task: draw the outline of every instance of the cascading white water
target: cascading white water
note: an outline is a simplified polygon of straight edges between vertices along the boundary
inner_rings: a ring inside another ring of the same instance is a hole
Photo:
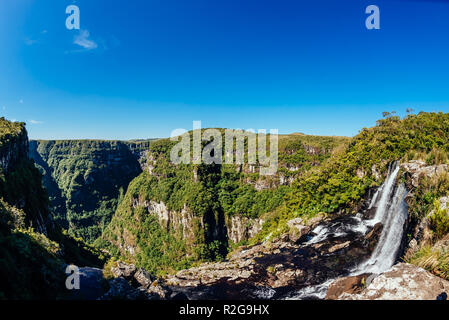
[[[384,220],[387,215],[388,211],[389,199],[390,199],[392,190],[393,190],[396,178],[399,171],[399,166],[395,165],[395,167],[392,173],[390,173],[387,179],[384,184],[384,187],[382,188],[380,200],[377,204],[377,208],[376,213],[373,219],[374,223],[380,222],[384,222]]]
[[[364,273],[374,273],[379,274],[389,269],[394,263],[401,245],[404,225],[408,215],[408,209],[404,199],[407,193],[406,187],[402,184],[395,188],[396,179],[399,172],[399,167],[396,162],[390,169],[386,180],[382,186],[377,190],[370,203],[369,208],[377,208],[373,218],[369,220],[362,219],[360,214],[353,217],[355,223],[345,226],[338,226],[337,230],[337,234],[333,233],[334,236],[344,235],[348,231],[358,232],[363,234],[377,223],[382,223],[383,228],[377,244],[373,252],[368,260],[363,262],[351,271],[349,275],[356,275]],[[314,286],[301,289],[290,299],[301,299],[311,297],[319,298],[323,299],[326,294],[327,288],[334,279],[330,279],[325,282]],[[317,227],[313,232],[317,234],[303,245],[308,245],[324,241],[328,236],[331,229],[335,229],[335,225],[331,224],[327,226],[322,225]]]
[[[398,251],[400,247],[403,233],[404,224],[408,215],[407,205],[405,203],[404,199],[407,193],[405,186],[401,183],[396,190],[390,206],[383,208],[384,212],[379,212],[380,217],[378,222],[381,222],[384,227],[376,247],[371,256],[367,261],[358,266],[356,274],[365,273],[374,273],[378,274],[386,271],[393,265],[397,257]],[[377,217],[375,217],[375,221],[378,221]]]

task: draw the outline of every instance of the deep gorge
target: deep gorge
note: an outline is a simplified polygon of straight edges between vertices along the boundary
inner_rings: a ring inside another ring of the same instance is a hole
[[[298,299],[350,298],[362,294],[383,279],[391,268],[405,268],[394,272],[416,272],[407,268],[413,263],[445,278],[444,263],[431,267],[426,264],[428,254],[444,256],[445,237],[449,231],[446,206],[449,187],[447,164],[447,115],[422,113],[405,118],[389,117],[378,121],[377,126],[363,130],[355,138],[319,137],[297,134],[280,136],[279,151],[280,166],[277,175],[265,177],[258,174],[257,165],[174,165],[167,157],[173,144],[169,139],[145,141],[112,141],[90,140],[52,141],[28,141],[24,126],[3,120],[4,132],[0,151],[3,180],[3,209],[5,216],[3,236],[8,240],[11,233],[38,239],[36,250],[43,250],[48,268],[54,268],[59,264],[74,263],[110,284],[106,297],[169,297],[174,294],[191,299]],[[22,231],[24,226],[31,227],[33,231]],[[91,267],[102,267],[104,273]],[[64,296],[64,289],[55,291]],[[12,269],[7,277],[14,278]],[[153,289],[148,283],[157,283]]]

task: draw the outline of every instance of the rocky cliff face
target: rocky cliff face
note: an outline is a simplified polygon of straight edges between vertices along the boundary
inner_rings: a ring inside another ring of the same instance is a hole
[[[5,136],[5,143],[0,146],[0,167],[6,175],[11,169],[13,169],[20,159],[28,158],[28,140],[27,135],[25,129],[16,135],[12,135],[7,140]]]
[[[61,298],[64,294],[64,259],[76,263],[84,261],[94,264],[97,257],[90,261],[90,257],[94,256],[93,252],[87,252],[85,244],[81,250],[78,242],[65,236],[52,221],[48,206],[48,197],[42,186],[41,174],[28,157],[28,145],[27,134],[24,123],[10,122],[0,117],[0,244],[0,299],[50,299]]]
[[[243,241],[248,240],[255,236],[262,228],[263,220],[259,218],[253,219],[245,217],[240,216],[236,215],[238,216],[233,216],[227,219],[228,220],[227,225],[227,237],[234,243],[239,243]]]
[[[132,203],[134,209],[142,208],[146,210],[148,214],[156,217],[159,224],[167,230],[181,230],[183,238],[192,241],[194,238],[194,228],[197,222],[203,229],[204,225],[202,220],[194,217],[194,215],[190,209],[186,205],[180,212],[169,210],[166,205],[162,202],[151,201],[142,201],[138,199],[133,199],[133,205]]]
[[[48,220],[48,204],[46,195],[41,185],[41,176],[28,157],[28,138],[24,123],[12,123],[0,118],[0,175],[3,176],[3,180],[0,184],[0,192],[5,201],[17,208],[25,211],[26,215],[25,221],[29,226],[34,227],[38,232],[46,233]]]

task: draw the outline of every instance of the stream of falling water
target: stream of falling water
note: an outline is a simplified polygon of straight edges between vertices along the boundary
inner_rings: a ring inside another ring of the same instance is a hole
[[[390,169],[386,180],[372,198],[369,208],[376,208],[375,214],[373,218],[365,221],[360,213],[353,217],[355,223],[347,226],[340,226],[333,232],[333,236],[338,236],[345,235],[349,230],[358,232],[364,234],[377,223],[382,223],[383,227],[379,240],[370,258],[360,264],[350,271],[349,276],[367,273],[372,273],[379,274],[388,270],[394,263],[397,257],[403,235],[404,224],[408,216],[408,209],[404,199],[407,193],[406,187],[402,184],[395,188],[396,179],[399,172],[399,167],[396,162]],[[322,299],[325,297],[328,286],[336,279],[329,279],[323,283],[313,286],[306,287],[298,291],[288,299],[296,299],[315,298]],[[326,240],[330,232],[332,226],[332,221],[330,225],[321,225],[316,227],[312,232],[316,235],[302,245],[308,245],[320,242]]]

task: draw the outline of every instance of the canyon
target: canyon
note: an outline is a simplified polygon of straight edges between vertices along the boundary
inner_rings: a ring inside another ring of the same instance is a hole
[[[14,289],[12,284],[19,275],[12,269],[0,264],[0,276],[7,285],[0,291],[5,297],[33,295],[43,286],[48,288],[46,295],[66,299],[193,299],[444,299],[447,295],[448,272],[445,268],[448,253],[449,217],[447,211],[449,181],[446,143],[446,114],[422,114],[380,119],[377,126],[363,130],[355,138],[310,136],[299,134],[279,136],[279,169],[275,175],[265,176],[258,172],[259,164],[175,164],[170,161],[170,152],[175,143],[169,139],[122,141],[83,140],[59,141],[28,141],[24,124],[1,120],[0,168],[3,179],[0,185],[2,218],[0,222],[0,236],[6,244],[1,255],[11,257],[9,262],[30,276],[40,263],[53,275],[55,288],[43,280],[32,289]],[[79,265],[82,290],[68,292],[62,287],[66,264]],[[16,258],[11,254],[15,249],[16,238],[25,241]],[[37,253],[41,260],[27,265],[33,251]],[[438,141],[425,140],[436,132],[440,135]],[[403,290],[393,289],[408,278]]]

